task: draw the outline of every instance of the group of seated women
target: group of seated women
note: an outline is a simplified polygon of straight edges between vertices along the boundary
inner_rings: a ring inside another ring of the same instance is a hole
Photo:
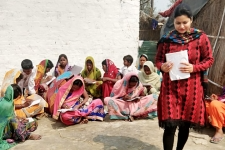
[[[103,77],[100,70],[95,65],[94,59],[90,56],[86,58],[83,71],[79,74],[74,74],[72,70],[73,67],[68,64],[68,60],[66,54],[61,54],[59,57],[52,76],[48,76],[47,74],[54,66],[50,60],[46,59],[40,62],[37,66],[33,66],[32,61],[27,59],[23,60],[21,64],[21,69],[12,69],[7,72],[2,83],[0,105],[0,121],[1,126],[0,135],[1,140],[0,149],[7,149],[14,145],[14,141],[23,141],[27,139],[37,140],[41,138],[41,135],[31,134],[37,127],[37,120],[31,118],[34,117],[39,118],[46,112],[50,114],[54,119],[59,120],[66,125],[70,125],[87,123],[90,120],[96,120],[103,121],[105,116],[104,105],[108,108],[110,119],[120,119],[132,121],[135,119],[144,118],[152,118],[157,116],[157,101],[160,85],[160,78],[156,71],[152,62],[148,61],[142,62],[142,68],[138,74],[135,72],[130,72],[123,76],[113,62],[109,59],[102,60],[102,68],[104,73]],[[52,79],[54,75],[55,79],[53,81]]]

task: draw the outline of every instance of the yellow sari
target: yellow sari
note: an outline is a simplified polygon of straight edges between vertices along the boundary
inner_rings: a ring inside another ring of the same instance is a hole
[[[96,83],[94,84],[86,84],[85,87],[86,91],[94,97],[96,98],[100,98],[102,95],[101,86],[103,82],[101,81],[97,81],[96,80],[100,78],[101,78],[101,73],[99,69],[95,67],[95,63],[93,58],[90,56],[88,56],[85,61],[85,65],[84,67],[85,69],[81,72],[81,76],[84,78],[90,78],[88,79],[94,80],[96,81]],[[88,59],[89,60],[92,62],[93,66],[92,70],[90,71],[88,71],[86,63]]]
[[[16,84],[16,79],[20,76],[21,72],[19,69],[12,69],[7,72],[6,73],[3,80],[2,85],[1,91],[0,95],[1,93],[0,97],[3,97],[5,92],[7,88],[10,84]]]

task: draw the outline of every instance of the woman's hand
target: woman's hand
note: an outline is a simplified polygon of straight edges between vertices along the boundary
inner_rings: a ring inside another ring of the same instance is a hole
[[[27,107],[31,105],[32,101],[33,100],[26,100],[26,102],[22,105],[25,107]]]
[[[106,81],[111,79],[107,77],[103,77],[103,79],[101,80]]]
[[[46,80],[47,82],[51,80],[53,77],[54,76],[47,76]]]
[[[173,63],[169,61],[170,62],[163,63],[161,67],[161,69],[162,71],[167,73],[172,69],[173,65]]]
[[[185,65],[179,68],[182,73],[192,73],[193,71],[193,65],[189,63],[183,62],[180,64]]]
[[[72,107],[68,106],[70,105],[64,104],[63,103],[62,108],[66,109],[70,109]]]
[[[77,105],[72,109],[77,110],[83,105]]]
[[[123,100],[130,100],[132,98],[128,95],[125,95],[123,98]]]

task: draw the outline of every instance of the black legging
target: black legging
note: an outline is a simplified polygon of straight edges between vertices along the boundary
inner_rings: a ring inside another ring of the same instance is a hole
[[[163,136],[163,142],[164,150],[171,150],[173,149],[174,137],[176,131],[176,127],[165,127],[164,133]],[[182,150],[188,138],[189,134],[190,123],[189,125],[187,122],[187,124],[180,126],[179,127],[178,139],[177,146],[176,150]]]

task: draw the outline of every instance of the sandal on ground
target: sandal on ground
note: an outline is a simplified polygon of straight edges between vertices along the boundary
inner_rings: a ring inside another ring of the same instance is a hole
[[[211,143],[217,144],[225,138],[223,137],[212,137],[210,140]]]

